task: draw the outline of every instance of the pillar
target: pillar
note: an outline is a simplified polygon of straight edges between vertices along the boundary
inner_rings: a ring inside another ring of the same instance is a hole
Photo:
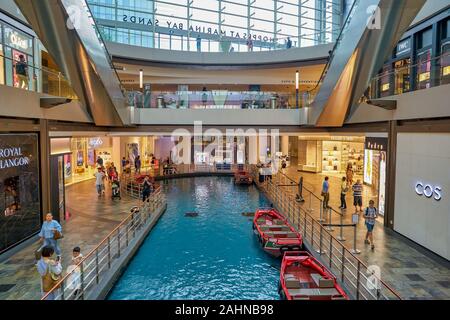
[[[283,155],[288,155],[289,153],[289,136],[285,135],[287,136],[281,136],[281,151]]]
[[[48,120],[42,118],[39,122],[39,147],[40,155],[41,195],[41,202],[42,214],[44,215],[51,211],[51,201],[50,194],[51,196],[50,185],[50,141],[48,127]],[[54,216],[58,215],[58,212],[53,212]]]

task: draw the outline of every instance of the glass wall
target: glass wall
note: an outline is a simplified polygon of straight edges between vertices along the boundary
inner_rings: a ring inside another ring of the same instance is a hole
[[[34,58],[33,37],[9,25],[4,22],[0,21],[0,84],[4,84],[24,89],[31,90],[35,87],[35,82],[34,70],[28,66],[34,66]]]
[[[171,50],[227,52],[234,51],[259,51],[311,46],[319,44],[334,42],[341,28],[342,12],[341,0],[192,0],[188,1],[166,0],[87,0],[105,40],[115,42],[145,47],[152,47]]]
[[[30,134],[0,134],[0,253],[8,249],[39,231],[41,222],[39,166],[38,135],[30,132]]]

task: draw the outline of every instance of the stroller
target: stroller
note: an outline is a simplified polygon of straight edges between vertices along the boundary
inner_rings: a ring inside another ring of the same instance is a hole
[[[112,186],[112,199],[119,198],[119,200],[121,200],[120,185],[120,184],[119,180],[115,179],[116,180],[112,181],[111,188]]]

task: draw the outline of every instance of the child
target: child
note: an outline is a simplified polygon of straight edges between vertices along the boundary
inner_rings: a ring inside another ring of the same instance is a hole
[[[77,267],[83,259],[83,255],[82,255],[80,247],[76,247],[73,249],[72,258],[72,263],[67,269],[67,274],[71,274],[67,280],[68,286],[68,288],[73,289],[74,289],[73,295],[74,299],[77,299],[80,292],[81,284],[81,271],[79,267]]]
[[[365,244],[371,244],[371,249],[374,250],[375,246],[374,247],[373,236],[373,228],[374,228],[377,217],[377,210],[374,206],[374,201],[370,199],[369,203],[369,207],[366,208],[364,215],[366,227],[367,227],[367,231],[365,239]]]

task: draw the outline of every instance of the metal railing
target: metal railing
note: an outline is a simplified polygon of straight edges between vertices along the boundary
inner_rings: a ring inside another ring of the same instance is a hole
[[[438,86],[450,83],[450,53],[446,53],[439,56],[429,59],[424,60],[412,65],[407,65],[390,70],[379,74],[372,79],[370,83],[366,99],[377,99],[386,97]]]
[[[161,189],[157,188],[150,197],[149,201],[145,207],[135,211],[136,207],[132,208],[131,213],[93,249],[74,267],[73,271],[66,274],[41,300],[53,299],[60,300],[81,300],[88,299],[90,294],[94,291],[115,262],[120,258],[123,253],[136,238],[137,233],[145,226],[151,222],[150,216],[164,205],[165,199]]]
[[[136,177],[146,175],[153,178],[160,177],[174,176],[187,174],[204,173],[228,173],[230,174],[238,170],[244,170],[248,169],[248,166],[243,164],[173,164],[168,166],[163,164],[151,165],[141,168],[140,172],[136,172],[134,168],[132,169],[130,173],[123,173],[121,176],[121,191],[131,197],[138,199],[142,198],[142,194],[143,184],[136,181]]]
[[[40,67],[25,63],[27,75],[26,79],[22,79],[13,71],[19,61],[3,55],[0,55],[0,64],[5,65],[5,73],[4,75],[0,73],[0,84],[2,84],[31,91],[47,94],[52,96],[63,97],[71,99],[78,99],[69,82],[62,73],[45,67]]]
[[[208,91],[175,91],[171,92],[165,91],[151,91],[147,92],[133,91],[126,92],[128,106],[133,106],[139,108],[195,109],[296,109],[296,93],[257,91],[239,91],[217,90],[210,90]],[[299,97],[299,108],[309,106],[310,101],[313,99],[310,92],[303,92]]]
[[[299,37],[289,37],[291,41],[291,47],[288,46],[288,37],[270,39],[258,38],[252,38],[253,49],[247,45],[247,39],[242,38],[222,37],[217,37],[209,36],[209,38],[204,37],[197,40],[197,33],[193,33],[190,37],[186,36],[147,32],[141,32],[133,30],[123,31],[99,25],[99,29],[102,34],[103,39],[107,41],[131,45],[148,48],[162,49],[176,51],[205,52],[221,52],[225,53],[244,52],[257,52],[287,50],[293,48],[297,48],[313,46],[321,44],[331,43],[333,38],[333,32],[329,31],[319,32]],[[319,41],[314,38],[321,34],[323,40]]]
[[[401,299],[398,293],[378,277],[376,273],[376,269],[368,266],[354,255],[352,250],[347,249],[340,240],[333,235],[325,226],[308,213],[295,199],[295,195],[286,191],[287,190],[277,185],[274,179],[266,178],[261,183],[257,178],[259,173],[257,167],[252,167],[251,171],[255,181],[259,187],[290,222],[302,235],[303,241],[309,244],[308,248],[312,251],[317,252],[321,257],[321,259],[344,287],[352,298],[358,300],[380,300]]]

